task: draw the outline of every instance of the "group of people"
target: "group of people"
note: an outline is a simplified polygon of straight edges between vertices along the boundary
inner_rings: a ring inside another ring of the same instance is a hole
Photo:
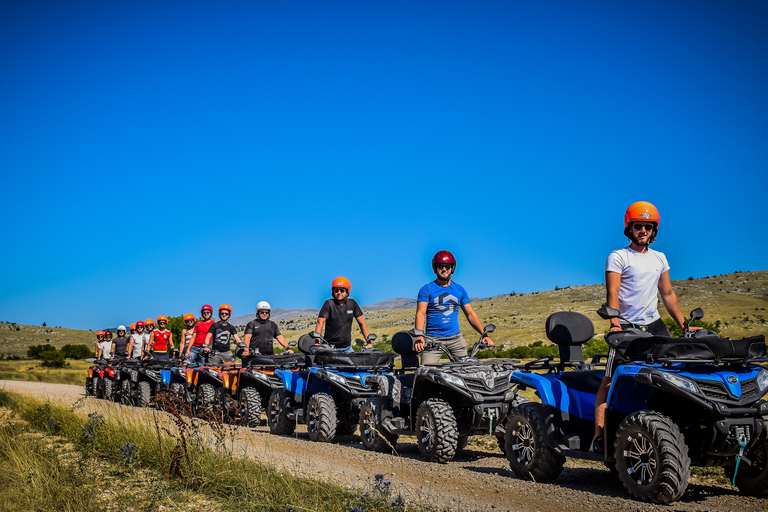
[[[687,326],[669,277],[670,267],[664,254],[649,248],[658,234],[660,215],[655,205],[640,200],[629,207],[624,214],[624,234],[630,242],[628,246],[610,253],[605,264],[606,305],[619,310],[623,318],[656,336],[671,336],[658,311],[658,294],[671,318],[685,330]],[[483,334],[483,324],[471,305],[466,289],[452,280],[457,263],[453,253],[442,249],[432,257],[432,270],[437,278],[419,289],[415,319],[415,328],[425,333],[415,339],[415,350],[423,351],[428,340],[432,348],[441,345],[456,357],[467,356],[467,345],[459,329],[458,310],[462,310],[470,325],[479,333]],[[233,337],[238,344],[240,339],[234,326],[228,323],[232,310],[228,304],[222,304],[219,309],[219,322],[213,322],[211,305],[201,307],[202,321],[190,313],[185,315],[180,351],[188,363],[194,363],[207,351],[210,365],[235,361],[230,344]],[[315,330],[336,350],[353,352],[351,332],[354,319],[366,340],[369,336],[362,309],[350,295],[352,283],[345,277],[337,277],[331,284],[332,297],[324,302],[319,312]],[[168,318],[161,315],[157,320],[157,329],[152,319],[131,324],[131,336],[126,336],[126,328],[121,325],[114,340],[110,331],[98,332],[97,357],[108,358],[112,354],[118,357],[141,357],[145,350],[153,353],[156,359],[168,359],[167,351],[174,348],[173,337],[167,328]],[[255,354],[273,354],[274,339],[290,351],[276,323],[270,320],[271,305],[262,300],[256,307],[256,318],[245,327],[243,357]],[[593,450],[601,449],[606,401],[613,371],[620,362],[615,351],[611,349],[602,383],[597,395],[595,408],[596,422]],[[437,347],[422,353],[422,362],[427,365],[439,361],[442,351]],[[612,319],[610,331],[627,328],[617,319]],[[494,344],[489,336],[483,339],[489,346]]]

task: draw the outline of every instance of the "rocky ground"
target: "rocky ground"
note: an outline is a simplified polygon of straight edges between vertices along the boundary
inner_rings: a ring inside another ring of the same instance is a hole
[[[742,496],[736,489],[725,484],[694,477],[682,499],[669,506],[652,505],[630,500],[618,481],[600,465],[569,460],[557,483],[541,484],[516,479],[494,441],[476,439],[448,465],[422,462],[413,439],[407,439],[397,445],[398,455],[380,454],[366,451],[355,436],[342,437],[336,444],[311,443],[303,430],[290,437],[272,436],[266,427],[236,429],[233,442],[236,450],[263,462],[284,468],[299,476],[319,477],[354,488],[369,489],[374,474],[382,474],[407,501],[438,509],[463,510],[561,511],[569,509],[591,511],[653,511],[658,510],[691,511],[762,511],[768,509],[768,500]],[[76,386],[0,380],[0,388],[70,404],[83,397],[83,388]],[[89,398],[85,406],[86,412],[95,411],[105,414],[125,406]],[[138,413],[147,415],[148,422],[150,413],[135,409]]]

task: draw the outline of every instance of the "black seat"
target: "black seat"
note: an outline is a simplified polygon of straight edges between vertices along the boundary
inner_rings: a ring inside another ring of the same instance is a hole
[[[403,370],[410,369],[414,369],[420,367],[418,352],[414,350],[414,338],[406,331],[399,331],[393,336],[391,341],[393,351],[401,356],[402,366]]]
[[[545,326],[547,338],[557,345],[559,349],[561,362],[561,367],[568,363],[583,363],[583,354],[582,345],[591,339],[595,335],[594,326],[590,319],[581,313],[567,311],[554,313],[547,318]]]

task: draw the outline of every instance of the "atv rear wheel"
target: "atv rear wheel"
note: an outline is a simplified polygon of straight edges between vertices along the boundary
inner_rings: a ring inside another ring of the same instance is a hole
[[[379,452],[388,452],[394,450],[399,435],[387,432],[381,423],[381,415],[382,399],[377,397],[366,400],[361,406],[359,418],[360,435],[363,446],[368,450]]]
[[[285,410],[285,389],[276,389],[271,393],[267,407],[267,421],[271,433],[277,435],[290,435],[295,431],[296,425],[294,421],[287,417]]]
[[[561,473],[566,459],[552,450],[546,440],[547,427],[542,415],[542,406],[538,403],[525,403],[511,410],[506,426],[505,443],[505,452],[511,468],[519,478],[539,482],[549,482],[555,480]]]
[[[261,420],[262,406],[260,392],[254,387],[243,387],[240,393],[241,419],[241,424],[244,426],[253,428],[258,426]]]
[[[99,399],[101,399],[104,397],[103,386],[104,379],[101,377],[97,377],[94,381],[94,396]]]
[[[325,393],[315,393],[308,401],[306,414],[307,420],[307,428],[309,436],[312,441],[323,442],[329,442],[333,440],[336,434],[337,422],[337,418],[335,402],[331,396]]]
[[[422,456],[426,461],[443,463],[452,460],[456,452],[458,440],[457,424],[453,411],[447,402],[435,398],[427,400],[420,405],[417,411],[416,426],[417,445]]]
[[[215,411],[217,416],[221,415],[223,421],[227,423],[235,423],[237,420],[237,405],[235,401],[229,393],[228,389],[222,386],[216,390],[216,394],[217,398],[214,405],[219,408]]]
[[[202,415],[214,414],[216,395],[213,385],[209,383],[203,383],[198,386],[196,398],[196,410],[197,414],[204,414]]]
[[[630,495],[639,500],[661,504],[668,504],[678,499],[686,489],[690,475],[690,460],[684,438],[676,424],[668,417],[652,411],[638,411],[625,418],[618,428],[614,444],[617,469],[620,481]]]
[[[121,383],[121,397],[120,402],[124,405],[132,405],[131,394],[131,387],[129,379],[124,379]]]
[[[112,379],[106,378],[104,381],[104,399],[110,401],[114,401],[113,392],[113,387],[114,382]]]
[[[458,437],[457,444],[457,451],[462,450],[464,450],[467,446],[471,438],[471,436],[467,435],[463,435]]]
[[[87,377],[85,381],[85,395],[88,396],[93,396],[94,394],[94,387],[93,378]]]
[[[140,406],[144,407],[148,407],[150,405],[151,395],[151,388],[149,382],[145,381],[142,381],[138,383],[139,396],[138,401]]]
[[[752,448],[744,454],[752,463],[751,467],[744,464],[740,465],[737,472],[735,481],[736,485],[741,492],[748,495],[760,497],[768,497],[768,438],[764,431]],[[735,467],[735,466],[724,467],[725,475],[732,481]]]

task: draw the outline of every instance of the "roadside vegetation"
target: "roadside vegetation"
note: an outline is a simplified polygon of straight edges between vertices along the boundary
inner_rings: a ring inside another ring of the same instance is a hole
[[[20,510],[81,511],[112,509],[117,510],[188,510],[235,511],[312,510],[385,511],[422,509],[391,494],[389,482],[378,474],[366,492],[358,492],[317,480],[294,477],[288,473],[248,459],[246,453],[235,453],[232,427],[187,418],[170,408],[170,415],[147,410],[140,420],[132,409],[114,408],[107,416],[94,412],[86,415],[78,410],[83,400],[68,408],[0,390],[0,510]]]
[[[22,360],[0,360],[0,380],[30,381],[35,382],[44,382],[60,384],[84,385],[87,368],[93,364],[83,360],[75,360],[67,361],[67,366],[63,368],[54,368],[42,366],[42,361],[38,360],[20,359]]]

